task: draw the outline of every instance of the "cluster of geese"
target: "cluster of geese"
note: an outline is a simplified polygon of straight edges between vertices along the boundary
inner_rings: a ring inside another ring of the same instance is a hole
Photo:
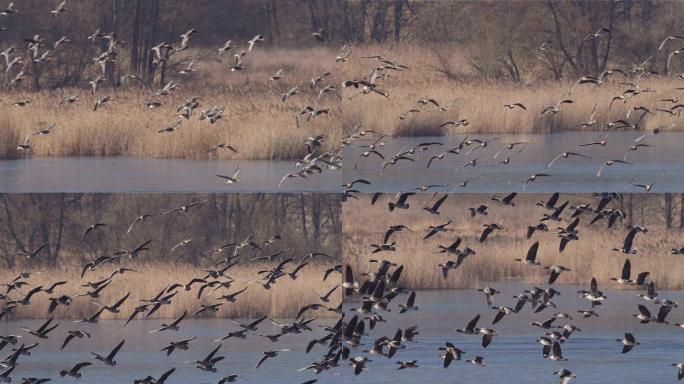
[[[152,62],[155,66],[170,65],[171,60],[179,57],[175,64],[182,68],[166,76],[177,78],[167,81],[159,90],[151,90],[150,98],[144,105],[151,110],[159,108],[168,103],[164,99],[181,89],[180,83],[196,71],[196,60],[190,56],[178,57],[192,47],[192,37],[198,33],[198,28],[191,28],[179,36],[178,46],[164,41],[151,48]],[[26,39],[28,56],[12,56],[20,50],[11,45],[0,53],[4,59],[5,71],[10,79],[9,86],[18,87],[32,75],[21,68],[28,59],[35,66],[46,65],[56,59],[55,55],[59,47],[72,42],[67,35],[53,41],[38,35]],[[98,29],[86,38],[88,42],[105,47],[102,52],[92,59],[94,76],[87,83],[93,97],[93,111],[97,113],[115,98],[110,95],[101,95],[107,90],[101,86],[112,79],[106,78],[119,57],[119,47],[125,44],[115,33],[109,33]],[[293,178],[306,178],[327,169],[334,170],[341,168],[341,156],[339,152],[324,152],[320,149],[327,135],[315,135],[307,138],[302,144],[306,149],[306,156],[295,161],[295,170],[285,175],[277,186]],[[283,103],[308,89],[314,94],[315,104],[302,107],[296,114],[297,127],[304,118],[306,122],[329,113],[331,108],[318,107],[317,103],[329,95],[335,95],[338,87],[327,82],[330,72],[313,75],[309,82],[287,88],[281,95]],[[216,105],[206,108],[202,106],[203,98],[199,95],[194,95],[176,106],[173,121],[157,130],[159,134],[171,134],[181,129],[183,123],[198,115],[198,119],[212,125],[217,124],[222,118],[227,106]],[[220,59],[234,51],[234,59],[228,67],[230,72],[239,72],[246,69],[245,60],[255,47],[267,41],[261,33],[246,42],[244,50],[234,44],[232,40],[227,40],[216,52]],[[26,136],[25,140],[17,145],[17,151],[30,154],[36,144],[31,143],[33,138],[47,136],[59,129],[56,123],[45,124],[35,132]],[[207,148],[207,154],[223,151],[238,153],[238,149],[229,143],[221,142]],[[143,86],[143,79],[133,74],[124,74],[115,79],[117,86],[135,82]],[[239,164],[234,172],[228,175],[219,174],[215,175],[228,185],[239,183]],[[68,106],[81,102],[79,95],[68,95],[59,101],[59,106],[69,112]],[[12,2],[0,15],[20,17],[21,13]],[[66,0],[49,12],[56,17],[69,11]],[[9,103],[15,108],[28,107],[32,101],[29,97]],[[286,76],[281,68],[268,79],[271,83],[281,82]],[[312,34],[313,41],[324,41],[325,31],[317,31]]]
[[[379,132],[357,126],[343,141],[343,145],[355,144],[353,169],[357,169],[361,161],[376,158],[369,166],[380,166],[380,176],[389,169],[419,162],[421,153],[425,170],[446,159],[456,172],[469,167],[503,167],[515,161],[515,156],[527,149],[534,150],[535,142],[500,140],[496,137],[488,139],[466,136],[459,144],[448,146],[441,140],[431,140],[403,146],[395,153],[384,150],[385,145],[392,140]],[[670,117],[673,125],[684,110],[683,87],[673,87],[671,96],[660,100],[661,105],[647,106],[640,104],[625,106],[624,117],[612,121],[598,122],[596,115],[600,107],[596,104],[587,120],[576,125],[576,129],[595,129],[599,131],[597,139],[568,148],[548,159],[544,172],[536,173],[521,181],[523,186],[540,178],[552,176],[553,166],[560,162],[575,160],[594,161],[596,157],[602,158],[596,165],[596,178],[600,177],[610,166],[628,167],[635,164],[629,159],[636,151],[649,149],[653,144],[647,142],[650,136],[660,134],[664,127],[645,132],[642,121],[655,114],[665,114]],[[657,91],[643,85],[643,80],[657,73],[650,69],[655,60],[654,55],[630,69],[607,69],[596,77],[582,75],[559,101],[538,111],[529,111],[527,106],[520,102],[511,102],[500,106],[512,113],[535,113],[539,119],[551,119],[576,102],[572,97],[577,87],[591,86],[593,90],[610,81],[625,86],[624,92],[606,100],[608,111],[632,101],[638,101],[640,95]],[[386,97],[390,94],[382,80],[392,77],[397,78],[409,68],[383,55],[367,57],[379,60],[380,64],[366,77],[349,81],[347,85],[363,89],[368,94],[380,94]],[[395,118],[405,120],[414,115],[429,113],[447,113],[452,107],[453,102],[448,104],[433,97],[418,98],[413,105],[407,106],[408,110]],[[601,151],[609,147],[609,132],[618,130],[636,131],[633,141],[624,147],[624,156],[617,157],[601,156]],[[455,128],[468,126],[472,122],[466,118],[450,119],[445,118],[439,128]],[[632,180],[629,185],[650,192],[656,181],[636,183]],[[664,49],[672,42],[684,39],[679,36],[669,36],[659,45],[658,52]],[[611,31],[605,30],[599,35],[591,34],[589,38],[599,39]],[[679,48],[668,55],[668,66],[673,57],[680,53]],[[684,75],[676,75],[675,79],[682,79]],[[471,179],[462,183],[463,188]]]
[[[469,354],[466,362],[486,367],[486,349],[499,335],[496,325],[521,312],[528,303],[535,315],[541,317],[529,325],[539,328],[542,333],[536,341],[541,345],[541,358],[562,362],[567,361],[561,349],[572,344],[571,335],[582,330],[573,321],[573,312],[583,319],[583,328],[589,327],[609,299],[599,288],[599,283],[595,277],[587,277],[588,287],[576,292],[586,305],[563,312],[553,299],[562,293],[555,284],[562,274],[573,273],[571,269],[561,264],[543,265],[543,258],[538,255],[540,240],[534,239],[546,232],[554,233],[560,241],[558,251],[561,255],[571,241],[579,241],[582,229],[604,225],[608,228],[618,228],[626,214],[614,206],[623,196],[615,193],[596,194],[590,203],[573,206],[557,192],[536,204],[542,212],[539,221],[527,227],[526,237],[531,244],[526,254],[511,256],[511,260],[520,264],[534,275],[542,267],[548,274],[548,288],[533,286],[514,296],[512,305],[495,304],[502,292],[491,285],[477,289],[482,295],[487,308],[495,311],[490,325],[484,324],[480,314],[475,314],[465,326],[456,330],[457,334],[480,336],[482,351]],[[395,334],[383,335],[373,334],[372,330],[381,322],[386,332],[392,332],[391,319],[400,319],[404,313],[418,310],[419,301],[416,292],[401,287],[401,276],[407,272],[408,266],[396,264],[391,256],[399,247],[395,238],[411,232],[414,240],[403,243],[414,244],[418,235],[428,244],[436,239],[445,238],[456,224],[450,220],[421,229],[405,224],[393,222],[389,213],[387,227],[381,229],[381,239],[368,250],[368,254],[356,268],[364,268],[364,259],[369,263],[368,270],[358,271],[350,265],[345,266],[343,287],[347,302],[359,306],[345,305],[345,313],[352,317],[345,322],[345,338],[351,349],[359,354],[350,361],[356,375],[369,370],[373,363],[382,357],[399,359],[396,363],[399,370],[419,367],[418,360],[401,360],[401,354],[410,354],[418,342],[419,328],[415,325],[405,329],[397,328]],[[639,290],[632,315],[638,324],[670,324],[667,319],[669,312],[679,304],[659,294],[649,272],[642,271],[634,275],[629,257],[638,253],[635,243],[649,230],[641,226],[626,227],[627,234],[622,244],[615,245],[613,251],[626,256],[623,266],[610,280],[614,284]],[[459,236],[450,244],[439,243],[434,252],[445,260],[435,267],[428,258],[420,268],[438,268],[445,280],[452,278],[448,273],[459,268],[477,253],[476,246],[496,237],[498,232],[507,230],[499,222],[485,224],[474,245],[465,245],[466,241]],[[490,219],[499,208],[516,209],[516,193],[503,196],[494,196],[490,199],[498,206],[491,208],[485,203],[463,210],[465,220]],[[379,205],[384,199],[390,212],[409,209],[411,193],[401,193],[386,202],[382,193],[376,193],[370,199],[371,209],[384,209]],[[444,369],[461,360],[465,352],[458,346],[458,341],[448,340],[440,349]],[[641,345],[638,334],[627,332],[617,339],[614,352],[607,349],[604,353],[628,353]],[[440,207],[450,195],[434,195],[422,208],[431,217],[440,215]],[[574,372],[562,368],[552,373],[559,376],[561,383],[567,383],[576,377]],[[684,362],[673,363],[679,381],[684,377]],[[362,352],[355,348],[360,345],[373,345]],[[672,254],[681,254],[681,248],[672,248]],[[684,328],[684,324],[676,323],[675,327]],[[583,226],[579,226],[580,220],[588,222]],[[554,231],[551,222],[559,226]]]
[[[22,384],[46,383],[59,376],[77,379],[89,377],[89,371],[101,370],[103,365],[117,367],[117,358],[126,353],[127,340],[123,339],[108,350],[94,350],[89,340],[94,340],[110,326],[125,327],[135,320],[155,323],[152,316],[163,308],[178,302],[185,294],[197,305],[185,309],[178,317],[154,327],[150,324],[149,339],[144,342],[156,345],[160,353],[168,356],[187,350],[208,351],[197,359],[185,362],[207,373],[226,373],[229,368],[220,364],[227,356],[221,354],[221,346],[236,339],[264,338],[276,345],[283,335],[303,335],[320,327],[331,335],[340,326],[330,327],[321,314],[338,318],[342,308],[339,282],[318,295],[320,300],[296,309],[297,316],[289,323],[278,323],[266,315],[244,321],[231,320],[236,328],[208,345],[201,345],[198,336],[173,339],[165,343],[158,334],[173,334],[184,328],[184,319],[221,316],[219,311],[240,301],[247,290],[263,289],[260,295],[279,288],[281,279],[296,280],[303,269],[316,263],[326,268],[318,285],[329,285],[329,281],[341,280],[342,264],[332,265],[333,258],[321,252],[313,252],[300,257],[289,256],[287,249],[274,250],[283,237],[276,235],[261,240],[252,235],[242,240],[220,245],[205,253],[212,263],[201,269],[201,274],[163,287],[152,297],[135,297],[135,288],[116,283],[122,275],[134,276],[135,281],[141,283],[150,278],[135,268],[142,263],[154,240],[150,239],[132,248],[118,248],[78,266],[81,280],[73,281],[50,279],[49,273],[30,268],[0,285],[5,288],[0,292],[0,319],[15,320],[8,324],[21,325],[22,334],[0,334],[0,352],[7,351],[7,356],[0,356],[0,382],[10,383],[32,354],[41,354],[45,349],[65,351],[90,351],[91,358],[73,362],[50,377],[37,377],[25,369]],[[157,216],[172,215],[189,221],[194,211],[201,209],[206,200],[199,200],[156,214],[142,214],[133,221],[125,233],[139,231]],[[246,259],[262,268],[256,276],[241,287],[231,275],[232,269]],[[96,223],[85,227],[81,241],[94,241],[96,232],[114,231],[117,226],[104,223]],[[169,367],[159,376],[147,376],[135,380],[135,384],[164,384],[178,367]],[[21,255],[28,259],[25,267],[36,266],[48,244],[44,244]],[[255,372],[269,360],[290,349],[281,348],[264,351],[254,366]],[[22,312],[31,310],[46,320],[32,326],[21,324]],[[79,301],[93,308],[92,313],[82,318],[70,309]],[[113,322],[95,327],[104,313],[123,319],[118,325]],[[236,381],[249,375],[229,373],[217,380],[219,384]],[[104,292],[122,288],[121,295],[111,302],[105,301]],[[187,238],[170,248],[170,253],[188,245],[194,238]],[[306,343],[308,353],[316,344],[325,344],[332,336]],[[334,342],[323,361],[331,365],[335,357]],[[274,334],[262,329],[263,323],[270,322],[278,330]],[[54,330],[68,328],[63,339],[56,340]],[[91,280],[91,275],[103,272],[104,278]],[[57,319],[74,319],[72,327]],[[310,384],[317,381],[313,379],[305,382]],[[125,362],[119,369],[126,370]]]

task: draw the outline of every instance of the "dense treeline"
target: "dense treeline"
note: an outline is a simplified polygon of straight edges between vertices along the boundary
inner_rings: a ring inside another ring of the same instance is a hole
[[[666,68],[667,56],[680,45],[672,43],[660,51],[656,51],[665,36],[684,34],[680,21],[684,13],[682,2],[653,0],[591,1],[574,0],[502,1],[326,0],[68,0],[59,14],[52,13],[62,1],[27,0],[14,4],[14,11],[0,19],[2,50],[14,45],[16,52],[5,58],[4,66],[17,55],[22,58],[6,76],[5,85],[17,78],[17,70],[24,73],[13,86],[31,89],[85,86],[99,74],[92,60],[109,51],[105,65],[106,82],[113,86],[121,85],[121,75],[132,74],[149,84],[158,79],[163,83],[165,73],[194,59],[219,60],[215,51],[228,40],[241,49],[256,35],[264,35],[264,45],[304,48],[322,45],[337,49],[343,44],[356,45],[373,43],[412,44],[431,47],[439,57],[456,48],[476,76],[517,81],[529,77],[558,79],[583,75],[596,75],[609,67],[639,64],[653,54],[652,71],[673,73],[684,70],[684,64],[674,62],[672,68]],[[190,49],[168,61],[156,61],[152,49],[167,41],[175,50],[180,44],[180,35],[193,28],[197,29],[191,41]],[[24,52],[26,43],[36,35],[40,38],[38,52]],[[595,38],[586,38],[590,34],[604,29],[610,31]],[[53,46],[63,35],[70,40],[57,47]],[[220,59],[230,63],[233,55],[225,55]],[[113,35],[114,45],[101,35]],[[398,48],[391,56],[402,56]],[[313,31],[319,33],[319,39],[312,38]]]
[[[284,249],[283,257],[302,256],[310,252],[321,252],[339,258],[340,225],[339,200],[336,195],[314,194],[219,194],[214,195],[134,194],[0,194],[0,260],[0,265],[11,268],[27,263],[43,265],[91,260],[104,255],[112,255],[116,248],[132,249],[148,240],[153,240],[149,246],[150,250],[140,255],[143,261],[187,262],[197,265],[224,258],[226,254],[211,254],[212,250],[222,245],[242,241],[252,235],[254,242],[261,244],[276,235],[282,238],[260,251],[248,247],[240,252],[242,258],[250,258]],[[207,200],[204,204],[191,208],[187,213],[162,215],[162,212],[196,201]],[[137,225],[127,234],[129,227],[140,215],[154,215]],[[25,256],[45,243],[49,245],[29,261]],[[84,238],[85,228],[96,223],[108,224],[91,232]],[[188,238],[193,238],[188,244],[172,252],[173,246]]]

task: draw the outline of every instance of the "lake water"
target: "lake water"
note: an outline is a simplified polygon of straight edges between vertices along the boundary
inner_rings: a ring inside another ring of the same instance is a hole
[[[175,371],[165,383],[170,384],[215,383],[221,378],[230,374],[237,374],[242,377],[238,382],[255,383],[299,383],[315,377],[311,371],[296,372],[301,368],[320,358],[326,349],[318,344],[309,355],[304,353],[308,340],[325,335],[320,327],[314,326],[312,332],[285,335],[275,344],[262,337],[248,336],[246,340],[233,338],[222,341],[222,349],[215,355],[227,357],[216,365],[218,373],[205,372],[183,362],[203,359],[218,344],[212,341],[240,328],[228,320],[198,320],[186,319],[181,323],[179,332],[168,331],[152,334],[147,333],[158,327],[162,320],[137,320],[122,328],[122,321],[101,321],[97,324],[73,323],[69,320],[55,320],[61,325],[45,340],[37,339],[21,330],[20,326],[38,327],[43,320],[29,320],[0,322],[0,335],[14,334],[23,336],[18,343],[40,342],[39,346],[32,350],[32,355],[20,357],[18,366],[10,376],[18,383],[22,377],[49,377],[54,382],[72,382],[106,384],[129,383],[149,375],[156,377],[175,366]],[[115,358],[117,365],[113,368],[94,360],[90,351],[105,355],[123,339],[127,340]],[[176,350],[170,356],[158,351],[172,341],[176,341],[194,336],[198,338],[191,342],[189,351]],[[75,363],[90,360],[94,365],[82,369],[83,377],[78,381],[70,377],[61,378],[58,372],[63,369],[69,370]],[[82,329],[91,333],[92,339],[73,339],[63,352],[59,350],[68,329]],[[254,367],[264,350],[291,349],[269,359],[255,372]],[[258,334],[274,334],[278,330],[266,320],[259,325]],[[320,383],[331,383],[337,380],[330,370],[316,376]],[[332,325],[337,319],[319,319],[315,324]],[[10,353],[10,348],[6,347],[0,353],[3,358]]]
[[[368,363],[369,372],[365,372],[355,379],[346,374],[340,382],[394,383],[398,382],[443,383],[558,383],[558,378],[551,373],[565,367],[577,375],[576,383],[676,383],[677,370],[670,363],[684,361],[684,330],[673,325],[641,324],[630,315],[637,312],[637,304],[647,303],[637,296],[637,290],[612,290],[599,284],[599,288],[609,297],[604,304],[596,309],[600,318],[581,319],[576,310],[590,308],[587,301],[578,297],[576,290],[589,288],[569,285],[553,286],[563,294],[552,299],[559,309],[548,308],[535,315],[528,303],[521,313],[508,315],[495,325],[490,325],[497,311],[488,308],[484,294],[471,289],[431,291],[417,291],[416,303],[420,310],[399,314],[395,304],[390,305],[392,312],[382,314],[387,322],[378,324],[374,330],[370,330],[367,323],[364,344],[352,352],[352,356],[365,355],[374,361]],[[579,327],[583,332],[575,332],[562,346],[562,354],[569,361],[557,362],[542,358],[542,346],[535,340],[547,330],[529,325],[533,321],[542,321],[551,317],[554,312],[568,312],[574,320],[558,319],[555,325],[571,323]],[[393,358],[364,354],[361,350],[370,348],[374,339],[383,335],[391,338],[398,327],[403,329],[416,324],[420,333],[404,350],[399,350]],[[493,328],[501,332],[486,349],[481,347],[481,337],[456,333],[455,328],[462,328],[478,313],[482,315],[477,326]],[[512,296],[532,286],[515,282],[501,282],[489,284],[504,293],[494,297],[494,305],[506,305],[514,307],[515,301]],[[461,361],[454,361],[449,368],[444,369],[437,348],[444,345],[447,340],[466,352]],[[632,332],[641,344],[625,355],[621,353],[621,344],[614,340],[623,338],[625,332]],[[684,307],[672,309],[667,319],[671,324],[684,321]],[[419,368],[397,371],[396,361],[417,360]],[[684,302],[684,291],[659,291],[660,296]],[[462,361],[483,355],[487,366],[483,368]],[[657,312],[657,305],[647,304],[654,316]],[[404,303],[407,296],[399,296],[397,303]],[[354,306],[358,303],[347,303],[345,309]]]
[[[197,192],[339,192],[341,182],[341,172],[324,169],[322,173],[311,176],[306,179],[298,178],[287,179],[279,189],[278,184],[281,178],[294,170],[293,162],[285,161],[250,160],[201,160],[107,157],[34,157],[15,160],[0,160],[0,193],[45,192]],[[231,176],[239,163],[241,169],[238,184],[228,185],[215,174]]]
[[[386,138],[386,145],[379,150],[386,158],[423,142],[441,142],[444,146],[433,146],[425,151],[417,150],[416,161],[400,161],[397,165],[389,166],[380,176],[383,160],[377,157],[359,158],[364,149],[357,147],[374,140],[358,141],[345,150],[343,173],[345,182],[359,178],[370,180],[372,185],[356,185],[355,188],[367,192],[388,192],[405,191],[425,185],[446,185],[433,191],[498,192],[510,191],[547,192],[559,191],[583,193],[606,191],[623,191],[642,192],[643,189],[631,186],[624,188],[638,175],[636,184],[648,184],[657,181],[653,191],[664,192],[681,192],[684,188],[684,132],[665,132],[657,135],[649,134],[639,142],[651,145],[630,152],[628,159],[634,165],[615,165],[604,169],[600,178],[595,177],[599,168],[606,160],[623,159],[628,149],[642,133],[633,131],[615,131],[608,134],[606,146],[578,147],[579,144],[600,141],[598,132],[565,132],[552,134],[520,135],[468,134],[469,139],[494,140],[486,148],[477,150],[466,156],[467,148],[457,155],[449,154],[442,160],[436,160],[427,168],[430,157],[457,146],[464,138],[466,134],[450,134],[440,137]],[[592,159],[578,158],[560,159],[551,168],[547,168],[548,163],[557,155],[567,151],[583,153]],[[526,178],[534,173],[549,173],[550,177],[540,178],[535,182],[524,185]],[[511,151],[502,147],[505,143],[529,142],[519,154],[520,145]],[[456,170],[476,157],[479,165]],[[506,165],[490,165],[509,157],[511,161]],[[457,187],[463,180],[471,180],[465,189]],[[494,155],[500,151],[499,156],[494,160]],[[358,159],[358,167],[353,169]]]

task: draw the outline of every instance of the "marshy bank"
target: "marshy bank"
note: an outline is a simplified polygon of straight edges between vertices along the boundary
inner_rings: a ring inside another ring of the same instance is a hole
[[[332,291],[325,301],[320,298],[341,282],[339,271],[324,272],[341,262],[339,196],[322,194],[34,194],[4,195],[0,196],[2,235],[0,241],[1,283],[6,285],[18,281],[27,283],[11,289],[7,286],[0,302],[0,309],[9,318],[44,318],[48,316],[49,299],[65,295],[72,299],[69,305],[59,306],[51,315],[58,318],[79,319],[92,315],[99,307],[91,302],[110,305],[130,293],[118,312],[104,313],[103,319],[126,319],[135,307],[165,291],[162,296],[172,293],[169,287],[179,283],[178,293],[149,318],[177,318],[184,310],[191,314],[205,305],[222,303],[215,312],[205,310],[200,317],[243,318],[266,316],[288,318],[296,316],[301,307],[315,302],[334,309],[339,304],[341,293]],[[11,300],[24,300],[26,293],[42,286],[29,300],[31,305],[14,305]],[[233,294],[247,288],[231,303],[220,297]],[[310,313],[326,317],[335,314],[324,308]],[[107,285],[95,296],[86,294],[101,285]],[[48,292],[50,286],[58,282],[64,282]]]
[[[609,230],[606,217],[590,225],[595,213],[584,213],[578,226],[580,240],[569,242],[563,253],[559,252],[559,239],[556,227],[565,227],[570,223],[571,207],[587,203],[595,208],[600,198],[586,194],[561,194],[559,203],[570,202],[561,222],[547,221],[548,232],[536,232],[531,239],[526,239],[528,227],[536,225],[541,216],[552,212],[535,204],[540,201],[548,199],[550,195],[532,194],[521,194],[515,197],[515,207],[501,205],[489,199],[494,195],[482,194],[452,194],[445,200],[438,215],[432,215],[420,208],[436,201],[431,193],[414,195],[409,198],[409,209],[395,209],[392,213],[388,212],[387,203],[396,197],[385,193],[374,205],[370,205],[370,195],[357,195],[360,200],[350,199],[343,205],[343,247],[344,261],[360,274],[374,269],[371,259],[385,259],[405,267],[399,284],[409,289],[444,289],[480,287],[488,282],[514,279],[542,285],[549,278],[549,271],[535,266],[522,265],[514,259],[524,258],[534,241],[540,241],[537,259],[543,266],[562,265],[572,270],[561,274],[557,283],[587,285],[593,276],[604,286],[619,288],[624,286],[610,283],[610,277],[619,277],[625,260],[631,259],[633,279],[640,272],[648,271],[656,286],[663,289],[683,289],[684,283],[680,277],[684,271],[680,255],[671,253],[671,249],[683,246],[680,211],[682,203],[679,195],[667,194],[625,194],[621,200],[610,202],[606,209],[619,209],[626,213],[626,218],[618,221]],[[454,254],[440,253],[439,245],[447,247],[458,238],[462,239],[459,249],[470,247],[476,251],[475,255],[468,256],[458,268],[449,270],[447,279],[438,265],[457,258]],[[373,254],[372,244],[382,244],[384,235],[389,225],[405,224],[412,230],[395,233],[390,241],[396,241],[396,251],[387,251]],[[626,255],[611,249],[622,247],[630,226],[642,225],[649,229],[647,233],[637,235],[634,245],[638,254]],[[451,220],[450,231],[438,234],[427,240],[423,240],[430,226],[444,223]],[[503,228],[490,235],[483,244],[478,241],[486,224],[499,223]],[[489,215],[471,218],[468,208],[475,207],[485,203],[489,208]]]

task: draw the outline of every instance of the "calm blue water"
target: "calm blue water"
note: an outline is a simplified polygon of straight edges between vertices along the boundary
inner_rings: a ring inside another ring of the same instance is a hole
[[[552,300],[559,306],[557,311],[570,313],[574,320],[558,319],[555,324],[571,323],[581,328],[583,332],[576,332],[561,347],[567,362],[557,362],[542,358],[542,346],[535,341],[546,330],[530,326],[530,322],[548,319],[555,311],[551,307],[535,315],[528,303],[521,313],[508,315],[496,325],[490,325],[496,311],[488,308],[483,294],[474,290],[418,291],[416,301],[420,311],[399,314],[395,304],[391,305],[392,313],[382,313],[387,322],[381,323],[372,331],[366,326],[365,344],[352,352],[352,356],[365,355],[361,351],[370,347],[374,339],[383,335],[392,337],[396,329],[417,325],[420,333],[415,340],[391,359],[376,355],[370,355],[369,371],[354,379],[346,375],[341,381],[380,383],[408,382],[435,383],[453,382],[470,383],[555,383],[559,380],[551,373],[565,367],[578,375],[577,383],[676,383],[676,369],[669,364],[684,360],[684,329],[666,325],[653,324],[641,325],[630,315],[637,312],[637,303],[645,303],[634,290],[612,290],[599,286],[608,297],[606,303],[597,309],[600,318],[580,319],[577,309],[590,307],[585,300],[578,297],[576,291],[585,287],[560,285],[554,287],[563,293]],[[465,351],[464,360],[479,356],[484,356],[487,367],[483,368],[461,361],[454,361],[449,368],[444,369],[437,348],[443,345],[448,340]],[[455,328],[462,328],[478,313],[482,315],[478,326],[494,328],[501,333],[486,349],[481,347],[481,337],[455,333]],[[532,285],[502,282],[489,284],[504,292],[496,297],[493,304],[515,306],[513,296]],[[624,332],[632,332],[642,344],[626,354],[621,354],[621,344],[614,339],[623,337]],[[396,371],[396,360],[418,360],[419,368]],[[659,291],[660,295],[680,302],[684,301],[684,291]],[[671,324],[684,320],[684,311],[681,307],[673,309],[668,318]],[[657,314],[657,306],[648,304],[651,311]],[[399,296],[397,303],[405,302],[406,296]],[[345,307],[355,306],[351,303]]]
[[[631,152],[627,160],[635,165],[617,165],[605,168],[600,178],[595,177],[599,168],[606,160],[623,159],[634,139],[642,136],[641,132],[619,131],[608,134],[606,146],[581,147],[577,145],[601,140],[596,132],[566,132],[551,134],[511,135],[481,134],[469,134],[468,139],[494,140],[487,147],[466,154],[469,149],[462,150],[460,154],[449,154],[442,160],[434,160],[428,170],[427,163],[431,157],[459,145],[466,135],[451,133],[443,137],[386,138],[386,145],[379,150],[386,158],[423,142],[441,142],[444,146],[432,146],[427,151],[416,150],[415,162],[401,161],[396,165],[390,166],[380,176],[383,160],[377,157],[359,158],[359,154],[365,149],[358,146],[375,140],[358,141],[345,149],[343,175],[345,181],[361,178],[371,181],[372,185],[358,185],[354,187],[365,192],[388,192],[405,191],[425,185],[445,185],[432,191],[485,192],[523,191],[534,192],[573,192],[622,191],[643,192],[639,187],[627,186],[637,177],[636,184],[649,184],[657,180],[653,192],[679,192],[684,190],[684,157],[681,153],[684,143],[684,132],[667,132],[656,135],[651,134],[639,142],[651,145]],[[578,152],[587,155],[592,159],[578,158],[560,159],[550,169],[546,166],[555,156],[566,151]],[[549,173],[550,177],[539,178],[536,182],[524,185],[526,178],[534,173]],[[505,149],[504,144],[514,142],[529,142],[524,147],[518,146],[513,150]],[[456,170],[477,157],[479,165]],[[507,157],[511,158],[510,164],[493,165]],[[457,186],[465,180],[471,180],[465,189]],[[358,167],[353,168],[358,159]],[[493,157],[500,151],[499,157]]]
[[[280,178],[294,170],[293,162],[285,161],[251,160],[201,160],[107,157],[35,157],[15,160],[0,160],[0,193],[53,192],[217,192],[336,192],[340,190],[341,172],[324,169],[322,173],[310,176],[306,179],[299,178],[288,179],[278,188]],[[240,183],[228,185],[215,174],[231,175],[240,164]]]
[[[298,383],[314,378],[313,372],[297,372],[298,368],[304,367],[321,357],[326,349],[318,345],[309,355],[304,352],[308,341],[324,334],[318,326],[314,326],[314,332],[283,336],[276,344],[257,336],[248,336],[246,340],[232,338],[222,341],[222,349],[215,355],[227,357],[216,365],[218,373],[205,372],[183,362],[202,359],[219,344],[212,341],[240,328],[227,320],[198,320],[186,319],[181,323],[180,332],[169,331],[153,334],[147,332],[160,326],[161,320],[140,320],[131,322],[127,327],[121,328],[122,321],[102,321],[97,324],[79,324],[66,320],[59,320],[60,325],[47,340],[39,340],[20,330],[20,326],[38,327],[42,320],[0,322],[0,335],[24,335],[18,343],[41,343],[32,352],[31,356],[20,356],[19,364],[12,374],[13,382],[20,382],[20,377],[51,377],[53,382],[72,382],[106,384],[129,383],[149,375],[157,377],[172,367],[177,368],[167,381],[168,384],[193,383],[215,383],[224,376],[234,374],[244,377],[237,382],[258,383]],[[116,356],[117,366],[111,367],[94,360],[90,351],[105,355],[123,339],[127,341]],[[194,336],[198,339],[190,343],[190,351],[177,350],[170,356],[158,351],[172,341],[176,341]],[[92,361],[94,365],[82,369],[83,377],[78,381],[70,377],[60,378],[59,371],[63,369],[68,370],[79,361]],[[63,352],[59,350],[68,329],[82,329],[91,333],[92,339],[73,339]],[[280,353],[278,357],[268,360],[254,373],[254,367],[264,350],[291,349]],[[278,330],[266,320],[259,327],[259,334],[273,334]],[[320,383],[331,383],[337,380],[330,371],[317,375]],[[335,319],[320,319],[317,324],[333,324]],[[6,347],[0,353],[2,359],[10,353],[10,348]]]

